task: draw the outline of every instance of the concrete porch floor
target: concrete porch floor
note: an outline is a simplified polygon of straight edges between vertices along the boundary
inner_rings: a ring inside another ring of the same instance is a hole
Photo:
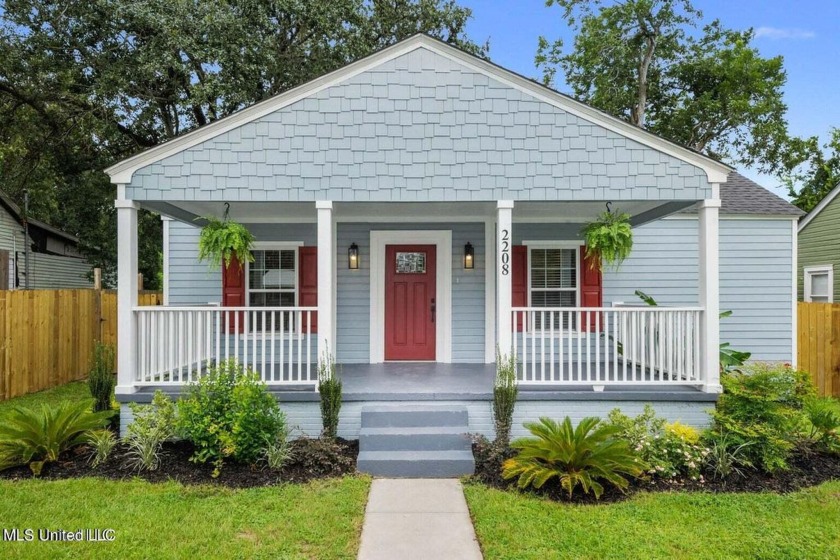
[[[343,382],[343,401],[348,402],[387,401],[491,401],[496,364],[449,364],[429,362],[388,362],[380,364],[339,364],[339,374]],[[698,386],[637,384],[606,385],[603,391],[594,391],[592,383],[562,385],[536,384],[520,381],[519,400],[544,401],[560,400],[601,401],[716,401],[717,395],[703,392]],[[280,401],[291,402],[318,401],[319,397],[311,385],[269,385],[270,390]],[[122,396],[124,401],[148,402],[156,389],[161,389],[175,397],[186,391],[186,387],[179,385],[142,386],[135,394]]]

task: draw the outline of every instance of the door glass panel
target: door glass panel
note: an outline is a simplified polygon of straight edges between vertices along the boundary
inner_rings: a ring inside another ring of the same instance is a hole
[[[396,273],[401,274],[426,274],[426,252],[396,252]]]

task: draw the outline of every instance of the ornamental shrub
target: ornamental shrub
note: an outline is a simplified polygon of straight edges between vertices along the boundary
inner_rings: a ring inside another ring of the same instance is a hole
[[[94,400],[93,407],[94,412],[112,411],[112,401],[116,379],[114,364],[115,358],[113,346],[97,342],[94,349],[91,369],[88,376],[88,385],[90,393]]]
[[[602,479],[623,491],[630,484],[625,476],[636,477],[643,471],[636,455],[629,447],[626,440],[617,437],[617,427],[604,424],[596,417],[585,418],[574,428],[568,416],[562,423],[546,418],[540,418],[540,422],[530,422],[524,424],[534,437],[517,439],[510,445],[519,452],[515,457],[507,460],[503,466],[503,477],[507,480],[518,476],[518,487],[525,488],[532,486],[538,489],[555,477],[571,498],[576,487],[580,485],[586,494],[591,490],[598,499],[603,492]]]
[[[234,360],[228,360],[211,369],[196,382],[190,385],[187,396],[178,402],[177,426],[180,434],[193,443],[195,450],[191,460],[199,463],[214,462],[217,475],[225,457],[239,462],[254,463],[263,457],[267,446],[277,440],[279,435],[285,432],[286,421],[275,399],[268,391],[266,386],[255,373],[246,370]]]
[[[497,350],[497,366],[493,392],[493,403],[492,410],[496,437],[495,444],[500,448],[505,448],[509,445],[513,419],[513,415],[518,395],[516,372],[517,365],[515,356],[502,356]]]
[[[646,465],[648,474],[670,479],[687,476],[695,480],[702,480],[702,469],[709,449],[700,443],[700,434],[693,428],[677,422],[670,424],[663,418],[657,416],[651,405],[646,405],[643,412],[634,418],[625,415],[617,408],[608,414],[608,423],[616,427],[618,437],[626,438],[630,446]]]
[[[318,367],[320,406],[324,437],[332,439],[336,438],[338,430],[340,410],[342,405],[342,394],[343,388],[341,380],[338,376],[335,361],[327,349]]]
[[[89,402],[65,402],[53,407],[45,405],[38,409],[33,409],[17,406],[5,415],[0,425],[0,470],[19,465],[28,465],[34,476],[39,476],[45,463],[57,461],[63,452],[87,442],[91,431],[105,427],[114,411],[91,412]]]
[[[135,403],[129,403],[129,407],[132,413],[133,420],[127,428],[127,433],[123,441],[127,448],[127,464],[138,471],[145,470],[155,470],[159,467],[161,458],[161,449],[164,442],[175,438],[176,432],[176,405],[164,392],[157,390],[154,395],[151,403],[146,405]]]
[[[789,454],[801,438],[805,421],[804,407],[807,400],[813,396],[815,390],[808,374],[785,365],[755,363],[746,365],[741,371],[727,373],[720,378],[724,389],[712,414],[714,431],[727,436],[732,446],[750,443],[742,450],[746,461],[768,472],[786,470]]]

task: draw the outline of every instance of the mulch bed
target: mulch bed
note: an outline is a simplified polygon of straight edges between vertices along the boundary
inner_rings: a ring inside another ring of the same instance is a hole
[[[184,484],[212,484],[235,488],[242,488],[277,485],[283,483],[303,483],[314,479],[340,476],[356,472],[356,461],[358,454],[358,442],[339,439],[334,443],[304,439],[293,442],[295,454],[292,460],[280,471],[270,469],[263,465],[248,465],[226,461],[218,477],[212,477],[214,465],[193,463],[189,459],[193,453],[192,443],[183,441],[167,443],[163,446],[160,466],[154,471],[138,471],[126,465],[125,447],[120,443],[116,446],[108,460],[94,468],[89,465],[90,451],[83,446],[64,454],[58,462],[45,464],[40,479],[63,479],[93,476],[116,480],[128,479],[137,477],[152,482],[177,481]],[[29,479],[33,477],[27,465],[0,471],[0,479]]]
[[[576,503],[607,503],[625,500],[638,491],[658,492],[687,491],[716,493],[729,492],[764,492],[787,493],[833,480],[840,480],[840,456],[800,450],[789,459],[790,470],[770,475],[759,470],[743,469],[745,477],[735,475],[725,480],[719,480],[707,475],[703,482],[686,479],[667,480],[658,477],[630,480],[630,486],[624,493],[606,483],[600,500],[596,500],[592,494],[585,494],[578,488],[572,498],[554,482],[547,483],[542,489],[527,491],[556,501]],[[504,480],[501,476],[501,463],[515,454],[509,448],[500,454],[493,454],[485,443],[473,443],[473,451],[476,458],[476,471],[473,480],[492,487],[507,490],[516,490],[516,479]]]

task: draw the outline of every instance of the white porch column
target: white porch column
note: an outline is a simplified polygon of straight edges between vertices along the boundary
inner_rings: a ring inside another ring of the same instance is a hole
[[[497,298],[497,341],[499,352],[506,355],[512,353],[512,320],[511,316],[512,304],[512,247],[513,243],[512,230],[512,210],[515,202],[509,200],[501,200],[497,202],[496,260],[497,280],[496,284]]]
[[[317,215],[317,255],[318,277],[317,281],[318,291],[318,360],[322,359],[325,351],[329,351],[334,356],[336,355],[334,317],[334,304],[333,273],[335,258],[335,240],[332,215],[333,205],[332,201],[316,201]]]
[[[163,248],[162,255],[163,261],[162,265],[163,283],[162,289],[163,293],[163,305],[166,306],[170,305],[170,223],[172,222],[172,218],[165,216],[161,216],[163,231]]]
[[[138,303],[138,205],[130,200],[118,200],[114,203],[117,210],[118,232],[118,292],[117,296],[118,314],[118,377],[115,392],[119,394],[129,394],[135,392],[137,357],[137,325],[133,309]]]
[[[704,391],[709,392],[721,392],[719,362],[720,331],[719,326],[720,300],[719,279],[719,211],[721,204],[720,199],[709,199],[701,202],[699,206],[699,304],[704,309],[701,324],[701,342],[700,355],[701,369],[704,380]]]

